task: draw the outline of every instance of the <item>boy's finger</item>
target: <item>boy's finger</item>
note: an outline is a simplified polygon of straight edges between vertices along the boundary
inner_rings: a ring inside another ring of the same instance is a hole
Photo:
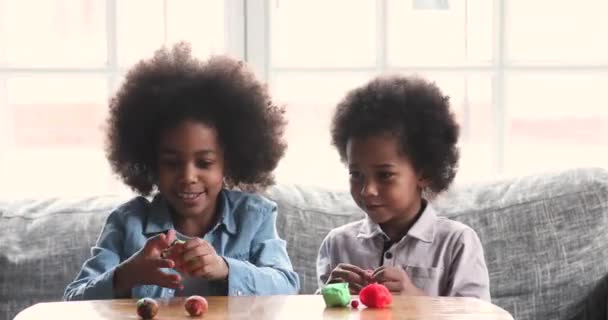
[[[391,292],[401,292],[403,287],[401,282],[399,281],[388,281],[381,283]]]
[[[372,278],[375,279],[377,275],[378,274],[382,272],[385,272],[383,271],[387,268],[384,266],[382,266],[378,268],[373,271],[371,275]]]
[[[339,268],[345,270],[355,273],[362,276],[365,274],[365,271],[362,269],[354,265],[342,263],[338,265]]]
[[[381,283],[385,282],[388,278],[387,269],[383,268],[384,269],[378,270],[372,275],[373,282],[374,281]]]
[[[334,273],[335,277],[341,278],[342,279],[349,283],[363,283],[365,282],[362,277],[355,273],[350,271],[344,270],[335,270]]]

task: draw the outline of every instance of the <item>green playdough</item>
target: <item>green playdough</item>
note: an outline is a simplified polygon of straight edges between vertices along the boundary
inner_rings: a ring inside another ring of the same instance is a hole
[[[350,303],[351,297],[348,286],[348,283],[343,282],[337,283],[329,284],[322,288],[321,292],[323,296],[325,303],[327,307],[346,307]]]

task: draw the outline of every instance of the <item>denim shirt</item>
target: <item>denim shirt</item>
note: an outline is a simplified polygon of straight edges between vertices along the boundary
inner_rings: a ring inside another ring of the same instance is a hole
[[[297,294],[299,287],[299,279],[292,266],[286,250],[286,243],[278,236],[276,228],[277,207],[275,203],[259,196],[238,191],[222,190],[218,197],[218,223],[202,238],[211,244],[219,255],[224,258],[229,268],[228,280],[221,287],[229,289],[223,294],[232,295],[256,295]],[[148,239],[160,233],[174,228],[168,205],[161,195],[157,195],[152,202],[143,197],[137,197],[114,210],[108,217],[95,246],[91,250],[91,257],[85,262],[75,280],[67,286],[64,295],[65,300],[115,299],[113,284],[113,279],[115,268],[142,248]],[[175,296],[175,290],[154,285],[140,285],[131,289],[132,298],[150,297],[159,298],[169,298]],[[209,295],[213,292],[201,292],[200,295]],[[166,272],[177,272],[172,269],[165,269]]]

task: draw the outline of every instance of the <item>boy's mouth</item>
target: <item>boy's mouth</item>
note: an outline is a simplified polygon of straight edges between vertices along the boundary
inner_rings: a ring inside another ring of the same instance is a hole
[[[365,204],[365,207],[366,209],[371,211],[376,210],[385,206],[378,204]]]

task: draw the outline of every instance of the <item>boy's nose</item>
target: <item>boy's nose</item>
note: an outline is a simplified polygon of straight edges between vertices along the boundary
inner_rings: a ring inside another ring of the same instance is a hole
[[[361,190],[361,195],[365,197],[372,196],[376,196],[378,195],[378,191],[376,185],[373,181],[368,181],[364,183],[363,184]]]

